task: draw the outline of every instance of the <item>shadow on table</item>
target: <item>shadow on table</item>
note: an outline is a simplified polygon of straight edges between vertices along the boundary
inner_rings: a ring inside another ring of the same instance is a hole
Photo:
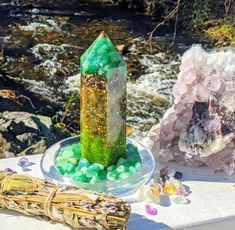
[[[160,222],[156,222],[146,218],[146,217],[143,216],[135,213],[134,212],[131,216],[131,217],[127,224],[127,229],[130,230],[134,230],[138,229],[145,230],[155,229],[162,230],[172,230],[172,228],[165,224]]]

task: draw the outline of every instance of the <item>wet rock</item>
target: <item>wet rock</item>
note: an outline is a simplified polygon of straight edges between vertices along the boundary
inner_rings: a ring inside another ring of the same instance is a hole
[[[20,156],[32,154],[39,154],[44,152],[48,146],[52,144],[59,139],[63,138],[63,135],[58,136],[57,132],[54,128],[50,117],[38,115],[31,114],[26,112],[11,112],[7,111],[7,112],[0,113],[0,158],[3,158],[11,156]]]
[[[45,152],[47,148],[47,145],[46,140],[43,139],[41,140],[35,144],[31,146],[30,146],[24,150],[19,154],[18,155],[18,156],[31,155],[36,154],[40,154]]]
[[[118,45],[116,46],[117,50],[121,53],[123,53],[124,49],[125,49],[125,45],[123,43],[122,45]]]
[[[15,157],[14,153],[6,151],[2,152],[0,152],[0,159],[5,158],[10,158]]]

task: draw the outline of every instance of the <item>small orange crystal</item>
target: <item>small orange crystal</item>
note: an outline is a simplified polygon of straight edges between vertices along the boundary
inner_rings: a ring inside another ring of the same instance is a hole
[[[168,195],[172,195],[176,194],[177,190],[176,186],[175,185],[168,182],[166,182],[163,187],[163,192]]]

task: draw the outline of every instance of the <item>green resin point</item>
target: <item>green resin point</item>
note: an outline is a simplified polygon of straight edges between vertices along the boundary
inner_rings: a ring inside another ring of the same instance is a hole
[[[126,158],[126,85],[127,67],[125,62],[111,41],[103,31],[94,42],[82,56],[81,59],[81,90],[80,94],[81,102],[81,118],[80,122],[81,126],[81,141],[82,149],[81,153],[82,157],[88,160],[91,164],[96,163],[101,164],[106,168],[113,164],[116,164],[119,158]]]
[[[106,32],[102,32],[87,50],[81,57],[81,70],[83,75],[87,74],[91,74],[98,73],[98,71],[101,76],[109,78],[108,77],[110,75],[106,73],[111,69],[112,69],[120,67],[125,67],[126,69],[126,64],[125,62],[109,38],[105,33]]]

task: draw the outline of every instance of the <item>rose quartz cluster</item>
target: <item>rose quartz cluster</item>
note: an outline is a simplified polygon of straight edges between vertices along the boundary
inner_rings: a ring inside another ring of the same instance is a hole
[[[221,170],[230,175],[234,173],[235,169],[235,142],[234,138],[235,130],[235,53],[232,49],[225,51],[224,50],[207,52],[199,45],[195,45],[185,52],[183,56],[177,81],[173,88],[174,104],[164,115],[161,121],[157,125],[152,127],[144,141],[154,154],[157,160],[165,162],[170,161],[177,161],[192,166],[196,166],[207,165],[214,170]]]

